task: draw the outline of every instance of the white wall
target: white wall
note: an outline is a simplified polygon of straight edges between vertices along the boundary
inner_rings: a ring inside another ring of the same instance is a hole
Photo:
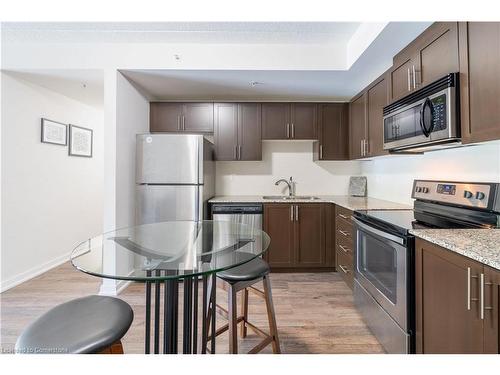
[[[105,165],[105,207],[104,230],[106,231],[135,225],[135,178],[136,134],[149,131],[149,103],[130,83],[120,72],[113,70],[105,71],[105,112],[106,124],[105,147],[106,154]],[[108,253],[104,265],[108,271],[125,274],[132,270],[132,258],[124,259],[117,254]],[[104,279],[101,289],[101,294],[116,294],[126,284]]]
[[[396,156],[390,156],[363,162],[361,167],[362,173],[368,177],[368,196],[408,204],[412,204],[411,195],[413,179],[431,179],[474,182],[500,182],[500,144],[494,143],[473,146],[432,152],[421,155],[410,156],[406,155]]]
[[[2,225],[1,290],[4,290],[69,259],[70,252],[77,243],[102,231],[103,217],[103,112],[57,93],[2,73]],[[68,157],[68,147],[40,143],[40,117],[91,128],[94,132],[93,158]]]
[[[275,186],[274,181],[283,178],[287,179],[292,175],[296,183],[296,194],[301,195],[305,194],[332,195],[347,194],[349,177],[360,173],[360,163],[355,161],[329,161],[313,162],[312,141],[263,141],[262,161],[217,162],[216,169],[216,195],[265,195],[280,194],[286,191],[286,185]]]

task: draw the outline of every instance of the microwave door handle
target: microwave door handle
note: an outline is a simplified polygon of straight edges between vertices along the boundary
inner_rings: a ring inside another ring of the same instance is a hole
[[[355,225],[366,232],[377,235],[378,236],[393,242],[395,242],[401,245],[404,245],[405,243],[404,239],[402,238],[388,233],[363,223],[355,218],[352,218],[353,221]]]
[[[420,109],[420,125],[422,129],[422,131],[426,137],[429,137],[433,129],[433,125],[434,111],[432,101],[428,98],[426,98]],[[425,108],[428,106],[431,112],[431,117],[430,115],[431,122],[428,128],[427,126],[426,126],[424,114],[425,112]]]

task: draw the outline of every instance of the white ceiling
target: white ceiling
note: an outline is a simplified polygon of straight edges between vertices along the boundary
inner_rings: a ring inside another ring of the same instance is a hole
[[[42,41],[50,43],[92,43],[96,42],[103,43],[222,43],[226,44],[241,43],[249,43],[256,44],[323,43],[346,44],[362,23],[358,22],[157,22],[126,22],[118,23],[114,22],[98,23],[93,22],[83,23],[48,23],[16,22],[16,23],[2,23],[2,39],[6,42],[31,42]]]
[[[146,97],[152,100],[290,100],[333,101],[350,99],[366,85],[391,66],[393,56],[424,30],[431,23],[406,23],[399,22],[388,24],[365,50],[348,70],[183,70],[164,70],[158,69],[140,70],[120,70]],[[254,81],[262,83],[255,86],[250,85]]]
[[[40,70],[4,71],[3,72],[19,79],[25,80],[79,101],[91,106],[98,107],[102,107],[104,90],[103,85],[103,70],[88,70]]]
[[[431,22],[392,22],[385,24],[350,22],[307,23],[275,22],[203,23],[2,23],[2,41],[7,42],[2,59],[9,57],[25,66],[19,69],[16,64],[7,65],[23,78],[91,105],[103,104],[103,72],[97,69],[102,54],[108,59],[115,56],[114,65],[126,68],[119,70],[147,97],[154,100],[316,100],[332,101],[349,99],[389,67],[392,63],[392,57],[426,28]],[[334,68],[297,68],[296,62],[311,49],[307,46],[319,46],[321,53],[309,55],[304,67],[334,55],[345,61]],[[162,55],[173,56],[168,51],[182,50],[181,45],[191,46],[178,62],[170,66],[163,64]],[[250,53],[254,68],[237,68],[234,62],[246,57],[234,55],[235,51]],[[239,47],[223,49],[225,53],[208,55],[213,49],[228,43],[235,43]],[[37,69],[37,56],[44,59],[44,70]],[[85,51],[82,58],[73,58],[79,50]],[[273,67],[273,61],[281,60],[278,68]],[[190,67],[194,60],[202,68]],[[263,83],[255,86],[249,85],[253,80]],[[152,49],[156,54],[138,53],[139,49],[150,53]],[[103,49],[102,42],[114,42]],[[258,42],[263,48],[254,49]],[[281,43],[284,50],[274,46]],[[46,68],[58,65],[59,69]],[[59,61],[68,61],[65,66]],[[146,51],[141,46],[148,46]]]

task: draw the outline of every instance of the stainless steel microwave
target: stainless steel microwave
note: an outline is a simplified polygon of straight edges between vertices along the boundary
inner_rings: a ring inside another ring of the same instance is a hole
[[[460,145],[460,125],[458,78],[458,73],[450,73],[444,77],[383,108],[383,133],[384,149],[394,152],[420,152],[449,147],[455,147]]]

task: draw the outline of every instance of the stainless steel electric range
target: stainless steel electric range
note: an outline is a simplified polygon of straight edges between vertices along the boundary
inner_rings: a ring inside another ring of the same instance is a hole
[[[354,297],[356,306],[367,324],[388,353],[413,353],[415,349],[415,341],[414,242],[414,237],[409,233],[409,229],[424,228],[500,228],[500,183],[473,183],[415,180],[411,197],[415,199],[413,210],[390,210],[356,211],[353,215],[355,232],[354,283]]]

